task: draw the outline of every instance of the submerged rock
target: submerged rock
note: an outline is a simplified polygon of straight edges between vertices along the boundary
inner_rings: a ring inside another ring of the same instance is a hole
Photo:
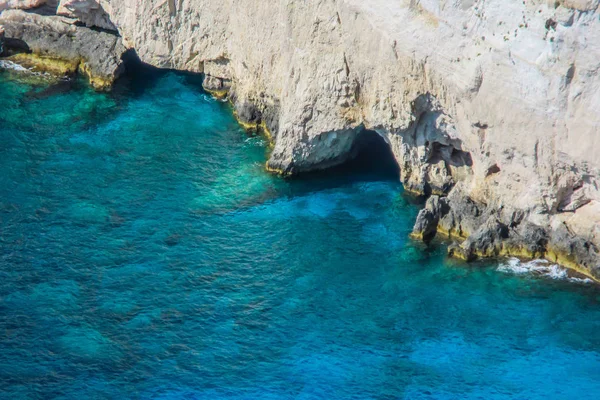
[[[429,242],[436,234],[439,222],[450,210],[447,199],[433,194],[427,201],[424,209],[421,210],[418,215],[411,236],[414,238],[423,240],[425,242]]]
[[[44,16],[28,13],[18,10],[10,10],[2,13],[0,17],[0,24],[5,28],[6,46],[23,52],[14,56],[14,61],[43,72],[47,72],[57,75],[70,75],[78,72],[83,74],[89,78],[91,84],[98,89],[103,89],[111,86],[114,81],[123,73],[124,67],[121,57],[125,50],[119,37],[108,33],[94,31],[90,29],[73,25],[65,21],[62,17],[52,16]]]
[[[87,327],[73,327],[69,326],[66,330],[65,334],[56,339],[57,350],[86,361],[101,362],[117,362],[122,356],[122,352],[117,344],[103,335],[97,330]]]

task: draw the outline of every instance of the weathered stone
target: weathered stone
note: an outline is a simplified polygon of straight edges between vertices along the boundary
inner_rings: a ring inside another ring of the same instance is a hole
[[[420,239],[427,243],[434,238],[437,232],[437,228],[439,217],[430,210],[426,208],[420,210],[415,223],[412,234],[411,234],[413,238]]]
[[[5,52],[4,47],[5,35],[5,31],[3,27],[1,25],[0,28],[0,57],[4,55]]]
[[[422,240],[427,243],[435,237],[440,219],[444,217],[450,210],[447,199],[436,195],[432,195],[428,199],[424,208],[418,214],[411,236],[414,238]]]
[[[547,248],[549,237],[546,229],[528,222],[524,222],[515,229],[510,229],[509,233],[509,237],[503,244],[503,254],[507,255],[518,256],[529,258],[542,258],[546,256]]]
[[[563,6],[569,8],[581,11],[589,11],[598,9],[600,2],[600,0],[548,0],[548,4],[552,4],[552,2],[555,6],[558,4]]]
[[[39,7],[45,4],[47,0],[0,0],[0,11],[11,9],[29,9]]]
[[[88,27],[96,27],[112,31],[116,31],[116,28],[111,21],[109,16],[102,7],[96,0],[60,0],[57,11],[57,15],[65,16],[71,18],[75,18]]]
[[[36,15],[17,10],[7,10],[0,15],[0,23],[5,27],[6,44],[17,46],[31,54],[21,58],[38,69],[61,74],[66,73],[72,73],[74,69],[89,77],[91,84],[98,89],[109,87],[120,75],[124,68],[121,57],[125,49],[121,44],[120,38],[114,35],[102,32],[97,32],[84,27],[75,26],[64,22],[62,17]]]
[[[593,243],[581,237],[577,237],[571,232],[565,224],[555,223],[552,227],[551,237],[548,246],[547,258],[553,261],[572,268],[592,277],[600,282],[600,265],[599,261],[600,257],[598,246]]]
[[[500,222],[492,215],[489,219],[472,234],[459,246],[450,246],[449,253],[453,256],[458,257],[468,261],[474,260],[478,257],[491,257],[501,255],[504,241],[509,235],[508,227]]]
[[[464,239],[470,234],[476,231],[485,221],[485,217],[481,209],[481,205],[479,205],[464,193],[462,185],[451,191],[447,199],[449,211],[439,220],[438,229],[446,235],[460,239]]]

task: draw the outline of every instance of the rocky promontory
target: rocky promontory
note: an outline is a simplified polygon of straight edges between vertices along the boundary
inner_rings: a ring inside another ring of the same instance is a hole
[[[441,233],[457,239],[450,253],[465,259],[506,254],[549,258],[600,280],[600,110],[600,0],[318,0],[307,2],[284,0],[265,2],[253,0],[96,0],[69,0],[73,32],[83,28],[97,35],[110,34],[126,47],[135,51],[142,61],[157,67],[205,73],[205,88],[231,100],[242,123],[265,127],[275,144],[267,168],[286,174],[297,174],[343,163],[353,155],[365,130],[379,134],[389,145],[401,169],[401,179],[407,189],[431,197],[416,223],[414,237],[428,240]],[[34,53],[53,54],[53,48],[36,44],[35,36],[46,30],[57,31],[53,26],[36,31],[31,25],[45,26],[41,20],[28,25],[24,11],[4,11],[0,19],[8,38],[19,36]],[[75,55],[85,51],[81,46],[71,43]],[[79,54],[87,64],[92,53]],[[14,25],[27,26],[30,36]],[[91,40],[76,33],[65,36]],[[102,20],[105,27],[89,27]],[[114,26],[119,36],[105,30]],[[123,50],[116,45],[115,58]]]
[[[113,83],[123,72],[124,66],[121,58],[126,49],[122,44],[117,32],[94,29],[83,25],[72,14],[72,18],[54,15],[58,4],[45,6],[40,12],[35,8],[26,11],[26,6],[21,4],[21,9],[4,10],[0,16],[0,25],[3,29],[5,38],[4,43],[5,51],[10,53],[9,59],[34,70],[62,76],[80,73],[87,76],[92,86],[98,89],[110,88]]]

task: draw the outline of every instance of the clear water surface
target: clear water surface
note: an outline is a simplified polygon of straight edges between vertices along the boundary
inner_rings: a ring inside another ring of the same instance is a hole
[[[83,84],[51,86],[15,79],[5,72],[0,75],[0,397],[8,399],[45,398],[77,399],[130,398],[188,399],[600,399],[600,293],[595,286],[528,274],[507,273],[494,262],[467,266],[447,261],[443,242],[427,249],[407,239],[418,209],[387,169],[374,165],[288,181],[264,173],[263,166],[268,149],[262,138],[248,136],[235,122],[227,105],[212,99],[201,91],[198,78],[170,73],[142,73],[112,94],[95,93]]]

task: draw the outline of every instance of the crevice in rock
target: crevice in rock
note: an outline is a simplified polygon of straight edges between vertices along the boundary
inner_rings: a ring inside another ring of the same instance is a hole
[[[572,83],[573,77],[574,79],[576,69],[575,64],[571,64],[565,76],[565,85],[568,86]]]
[[[445,112],[437,98],[428,92],[415,98],[411,105],[413,117],[413,123],[404,131],[390,134],[390,138],[394,144],[394,150],[401,167],[402,182],[409,191],[422,195],[429,196],[433,194],[444,195],[449,193],[456,183],[468,177],[472,172],[473,159],[470,153],[463,149],[462,142],[458,137],[453,118]]]
[[[8,37],[4,39],[5,49],[5,53],[4,55],[8,56],[20,53],[31,53],[31,50],[28,45],[25,41],[17,38],[12,38]]]

